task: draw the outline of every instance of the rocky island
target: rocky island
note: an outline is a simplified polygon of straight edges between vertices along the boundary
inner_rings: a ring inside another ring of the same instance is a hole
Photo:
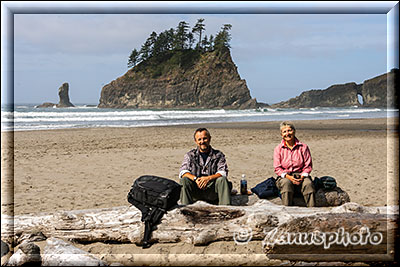
[[[290,99],[288,101],[284,101],[271,105],[272,108],[303,108],[326,107],[344,107],[355,106],[384,108],[389,107],[397,107],[397,94],[396,90],[398,83],[398,75],[399,69],[393,69],[389,72],[364,81],[362,84],[357,84],[353,82],[342,84],[333,85],[326,89],[320,90],[311,90],[305,91],[298,96]],[[359,100],[361,98],[361,103]]]
[[[161,68],[163,68],[159,75],[151,73],[142,66],[129,70],[126,74],[103,87],[100,100],[98,107],[103,108],[205,108],[244,109],[256,107],[256,100],[251,98],[250,93],[245,81],[240,78],[235,65],[232,60],[229,49],[225,49],[221,52],[209,52],[199,55],[194,62],[190,62],[187,67],[179,67],[179,66],[168,68],[168,63],[162,64]],[[191,52],[182,52],[184,57]],[[170,61],[174,59],[174,55],[171,55]]]
[[[57,104],[49,102],[46,102],[40,105],[36,106],[38,108],[42,108],[55,107],[59,108],[70,107],[74,107],[74,105],[70,102],[69,95],[69,84],[66,82],[59,87],[58,91],[59,99],[59,103]]]
[[[257,103],[256,99],[251,97],[245,80],[240,77],[231,56],[229,46],[230,36],[229,32],[231,25],[225,24],[215,38],[211,36],[201,39],[201,30],[197,45],[193,48],[193,36],[187,31],[188,25],[184,22],[180,22],[176,30],[172,29],[158,34],[152,33],[139,52],[134,48],[127,66],[134,66],[123,75],[102,88],[98,108],[201,108],[212,109],[216,108],[231,109],[244,109],[255,108]],[[195,29],[205,28],[201,18],[191,32],[198,33]],[[135,63],[140,59],[140,64]]]

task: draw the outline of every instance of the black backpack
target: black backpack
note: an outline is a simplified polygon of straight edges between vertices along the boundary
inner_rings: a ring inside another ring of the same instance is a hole
[[[276,185],[276,182],[274,177],[271,177],[256,185],[255,187],[251,188],[251,191],[256,194],[259,198],[264,199],[275,197],[279,196],[279,190]]]
[[[320,190],[318,189],[332,190],[336,188],[337,186],[336,180],[334,177],[328,176],[324,176],[319,178],[318,177],[314,177],[314,180],[313,180],[315,191]]]
[[[180,197],[181,185],[172,180],[165,178],[149,175],[144,175],[135,180],[127,197],[129,202],[139,209],[142,213],[141,221],[145,223],[145,230],[143,238],[141,242],[136,244],[145,248],[152,246],[149,242],[154,226],[160,223],[161,219],[166,212],[176,205]]]

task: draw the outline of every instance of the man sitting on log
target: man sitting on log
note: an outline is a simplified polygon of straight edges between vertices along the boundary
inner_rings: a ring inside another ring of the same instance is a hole
[[[226,205],[231,205],[231,185],[227,179],[228,169],[225,156],[221,151],[213,149],[210,144],[211,138],[209,131],[205,128],[198,128],[194,134],[194,140],[197,146],[197,148],[191,150],[185,154],[180,170],[179,176],[182,187],[180,200],[183,205],[191,204],[198,200],[206,201],[213,204]]]

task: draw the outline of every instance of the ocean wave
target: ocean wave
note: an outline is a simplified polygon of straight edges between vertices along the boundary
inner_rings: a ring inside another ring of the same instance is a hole
[[[141,109],[136,110],[132,109],[127,110],[113,109],[100,109],[96,107],[82,105],[72,108],[65,108],[55,109],[51,108],[37,109],[32,106],[22,105],[17,105],[18,108],[13,111],[7,110],[2,108],[2,130],[11,129],[16,131],[54,129],[76,128],[99,127],[138,127],[172,125],[192,124],[222,122],[256,122],[264,121],[334,119],[369,118],[378,118],[394,116],[398,116],[398,109],[360,108],[328,108],[322,107],[297,109],[289,108],[274,109],[270,108],[238,110],[225,110],[221,109],[211,110],[169,110],[165,109],[161,110]]]
[[[105,116],[99,117],[67,117],[63,118],[59,117],[53,118],[55,117],[26,117],[10,119],[6,119],[5,122],[14,121],[14,123],[31,122],[66,122],[73,121],[82,122],[89,121],[87,122],[94,121],[127,121],[150,120],[156,120],[160,119],[160,117],[155,115],[150,115],[152,116],[133,116],[113,117],[109,117]]]
[[[185,114],[191,116],[197,114],[213,115],[214,114],[219,115],[224,114],[228,114],[225,110],[199,111],[155,111],[151,110],[127,111],[104,111],[100,109],[97,111],[88,111],[84,112],[68,111],[60,112],[62,111],[20,111],[8,112],[9,115],[13,113],[15,118],[28,116],[33,117],[66,117],[70,116],[81,117],[110,117],[136,116],[159,115],[164,115]]]

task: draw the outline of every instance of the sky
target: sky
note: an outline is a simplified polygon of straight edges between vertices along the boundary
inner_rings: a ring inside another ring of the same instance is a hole
[[[154,30],[157,33],[176,27],[180,21],[186,21],[192,28],[200,17],[204,19],[206,35],[216,35],[224,24],[231,24],[231,55],[241,78],[246,80],[251,96],[261,102],[271,104],[287,100],[298,95],[304,91],[314,89],[325,89],[332,85],[353,82],[359,84],[366,80],[385,73],[393,67],[398,68],[398,61],[392,66],[388,66],[387,53],[387,14],[224,14],[220,13],[208,14],[126,14],[121,14],[118,9],[113,13],[112,8],[117,2],[110,3],[103,8],[113,14],[95,14],[78,12],[82,14],[68,14],[68,4],[61,2],[54,13],[32,14],[25,12],[14,14],[13,27],[14,32],[12,50],[7,45],[6,35],[2,33],[2,57],[7,53],[10,58],[14,54],[13,63],[14,84],[13,93],[15,103],[37,103],[49,102],[58,103],[58,88],[65,82],[69,82],[69,94],[72,104],[98,104],[102,87],[126,73],[128,58],[134,47],[137,51]],[[219,5],[236,5],[229,2],[224,2]],[[5,71],[2,61],[2,77]],[[34,5],[32,0],[25,5]],[[2,85],[2,95],[7,94],[4,90]],[[162,4],[155,2],[154,7]],[[99,2],[89,2],[95,5]]]

